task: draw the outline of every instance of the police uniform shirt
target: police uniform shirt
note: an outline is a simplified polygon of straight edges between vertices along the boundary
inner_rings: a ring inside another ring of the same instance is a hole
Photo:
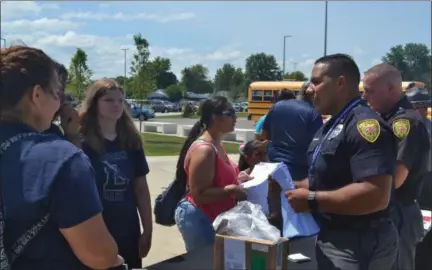
[[[334,115],[316,134],[310,145],[308,152],[308,160],[311,165],[309,174],[310,190],[317,191],[326,191],[338,189],[350,184],[361,181],[366,178],[378,175],[394,175],[396,156],[396,144],[394,136],[389,126],[371,109],[366,105],[364,101],[360,101],[335,127],[332,132],[325,136],[339,117]],[[346,228],[362,221],[366,221],[387,215],[387,210],[363,216],[349,216],[326,213],[313,213],[321,228],[332,227]],[[317,154],[314,166],[312,162],[314,153],[316,148],[321,142],[321,149]]]
[[[428,159],[430,145],[428,133],[426,127],[420,114],[419,114],[408,100],[405,95],[394,107],[389,113],[383,116],[384,120],[386,120],[391,128],[397,139],[397,143],[398,147],[397,152],[397,160],[402,162],[408,168],[409,172],[405,182],[395,192],[395,196],[398,201],[405,202],[413,202],[419,195],[424,177],[427,171]]]

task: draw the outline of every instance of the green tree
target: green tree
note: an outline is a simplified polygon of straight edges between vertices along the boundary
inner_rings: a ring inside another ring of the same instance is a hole
[[[245,86],[245,79],[244,74],[241,68],[236,68],[230,64],[224,64],[221,68],[217,69],[214,81],[215,89],[217,91],[229,91],[231,98],[235,100],[243,94],[247,88]]]
[[[175,101],[179,101],[183,97],[185,90],[185,89],[184,85],[180,84],[173,84],[164,89],[166,93],[169,96],[170,100]]]
[[[134,53],[133,58],[130,69],[132,77],[131,83],[132,89],[132,98],[143,99],[152,91],[154,91],[156,87],[155,77],[155,72],[152,65],[151,61],[149,60],[150,54],[148,41],[139,33],[133,36],[135,47],[136,45],[136,53]]]
[[[256,53],[258,54],[253,54],[249,56],[246,60],[245,73],[246,83],[248,86],[251,82],[258,81],[277,81],[282,80],[282,73],[274,55],[268,55],[264,53]]]
[[[90,79],[93,74],[92,70],[88,67],[87,62],[87,55],[85,51],[78,47],[75,53],[71,60],[69,67],[69,72],[68,85],[65,89],[68,91],[79,99],[81,100],[83,97],[84,89],[91,83]]]
[[[408,43],[404,45],[399,45],[392,47],[389,51],[382,59],[383,62],[386,62],[396,67],[401,73],[404,81],[421,81],[426,83],[430,85],[431,81],[431,61],[432,59],[430,50],[426,44],[416,43]]]
[[[198,64],[193,66],[184,68],[181,73],[182,73],[181,83],[184,85],[187,91],[197,93],[212,93],[214,88],[213,87],[213,83],[209,80],[208,75],[208,69],[200,64]]]
[[[156,87],[159,89],[164,89],[171,85],[179,83],[178,82],[176,75],[171,71],[171,62],[169,58],[156,57],[152,62],[152,64],[155,74]]]
[[[299,71],[293,71],[295,72],[287,73],[285,74],[284,79],[286,80],[303,81],[307,81],[308,79],[303,72]]]

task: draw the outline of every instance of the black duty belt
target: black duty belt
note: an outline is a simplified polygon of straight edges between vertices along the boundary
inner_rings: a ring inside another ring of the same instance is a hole
[[[339,221],[333,220],[324,225],[324,229],[331,230],[366,230],[375,228],[381,225],[385,222],[390,222],[390,219],[387,217],[380,217],[382,218],[365,219],[365,220],[353,218],[353,221],[343,220],[345,221]]]

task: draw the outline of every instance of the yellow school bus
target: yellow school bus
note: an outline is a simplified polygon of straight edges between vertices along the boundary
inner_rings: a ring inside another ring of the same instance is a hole
[[[260,117],[267,113],[275,101],[275,93],[280,90],[284,89],[293,91],[297,94],[301,88],[305,81],[258,81],[250,84],[248,91],[248,119],[253,121],[257,121]]]
[[[275,92],[284,89],[294,91],[296,95],[306,81],[258,81],[250,84],[248,91],[248,119],[255,122],[261,117],[266,114],[271,107],[275,101]],[[416,87],[423,87],[426,85],[422,82],[409,81],[405,82],[402,82],[402,86],[405,91],[409,84],[414,83]],[[363,84],[364,83],[360,82],[359,88],[362,93],[364,91]],[[431,116],[431,108],[428,109],[429,119]],[[327,118],[325,115],[323,118]]]

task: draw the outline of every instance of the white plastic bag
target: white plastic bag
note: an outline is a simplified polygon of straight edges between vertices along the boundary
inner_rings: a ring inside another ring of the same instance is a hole
[[[224,235],[245,237],[254,239],[267,240],[274,242],[277,242],[280,238],[280,231],[269,223],[267,217],[263,212],[261,206],[245,201],[243,201],[238,203],[235,207],[219,215],[213,222],[213,226],[216,233]]]

